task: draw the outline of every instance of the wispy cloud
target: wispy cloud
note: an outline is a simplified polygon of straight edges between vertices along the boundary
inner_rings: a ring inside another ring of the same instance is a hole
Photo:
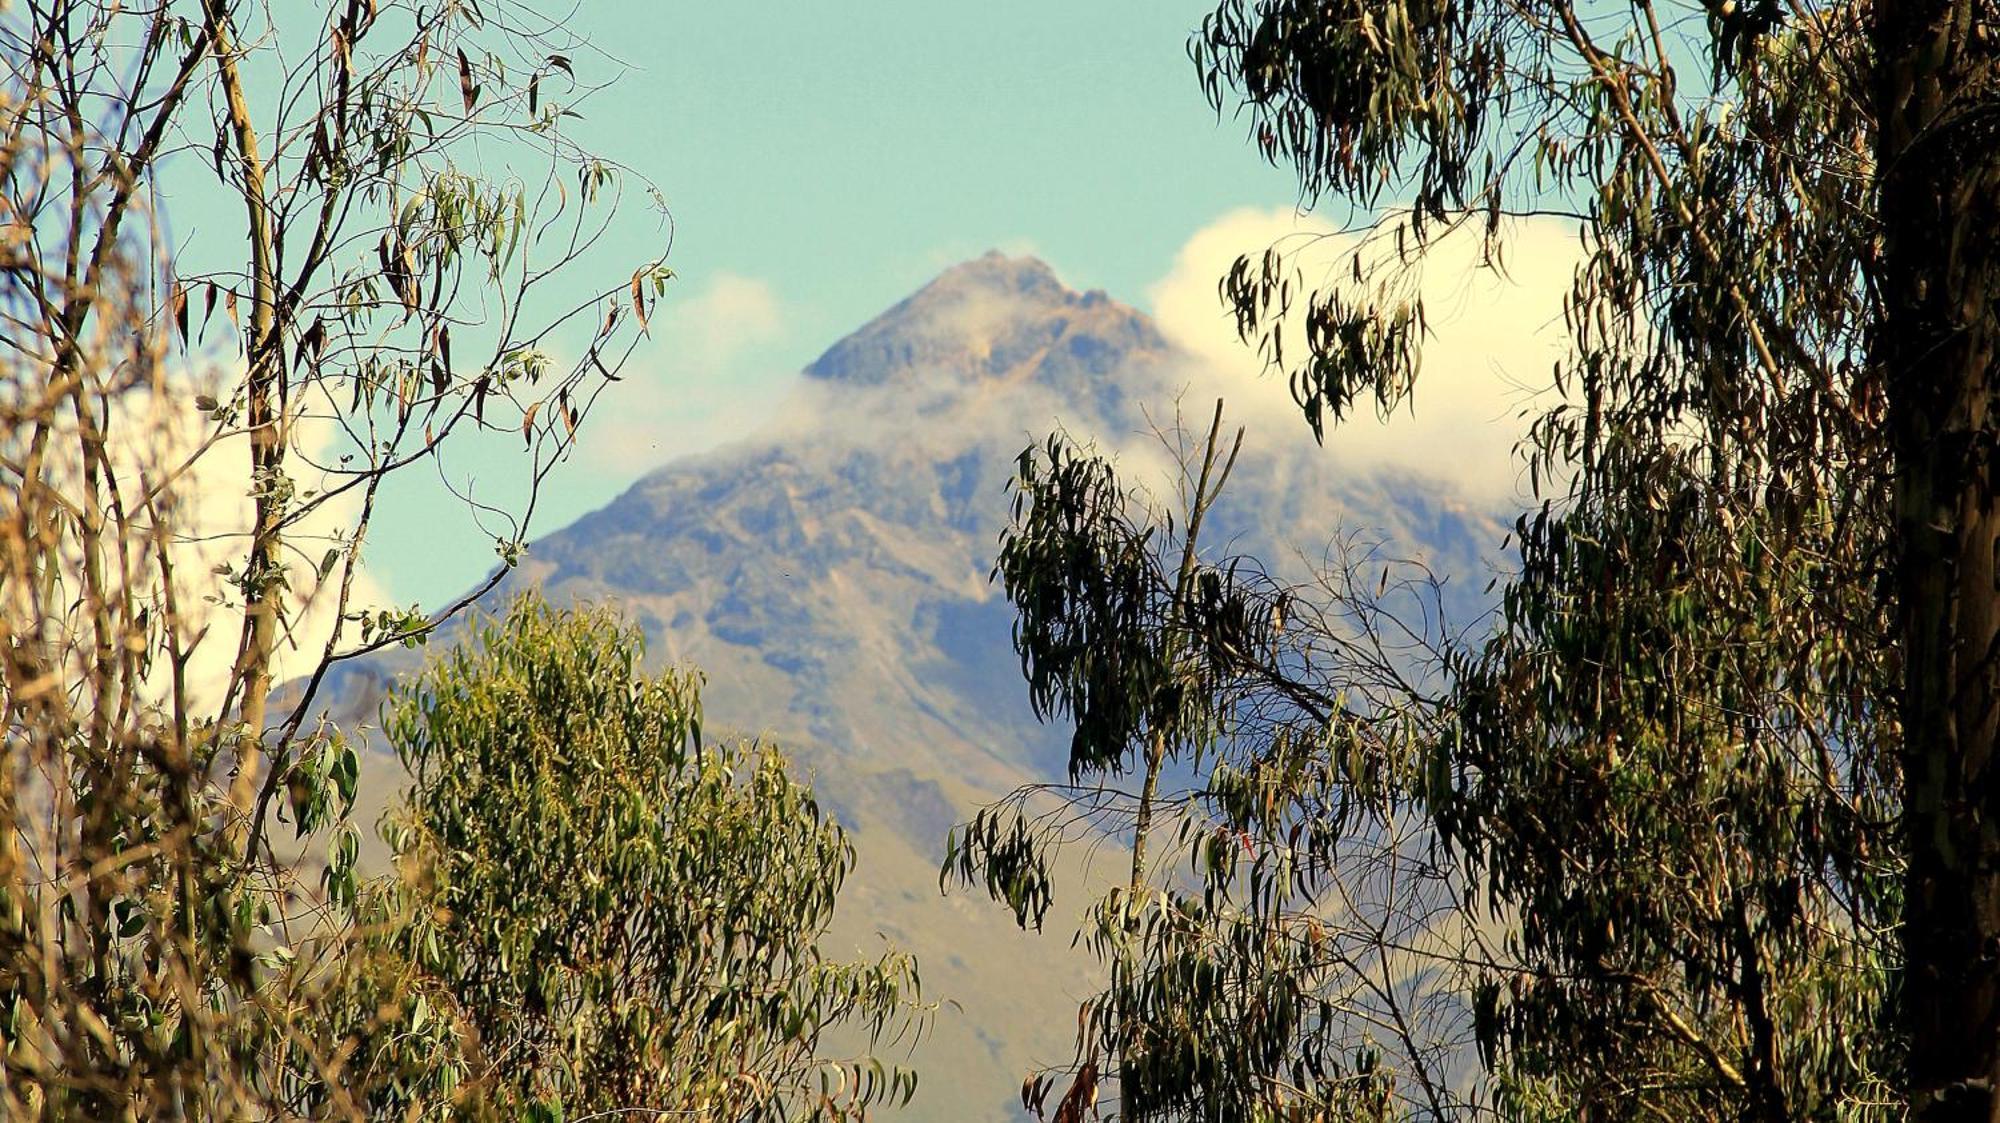
[[[1566,345],[1561,312],[1579,250],[1573,229],[1555,220],[1531,220],[1513,227],[1505,272],[1482,263],[1477,231],[1458,231],[1435,242],[1409,282],[1424,298],[1431,335],[1424,343],[1421,372],[1412,397],[1385,419],[1364,412],[1327,432],[1329,454],[1358,470],[1382,469],[1438,479],[1474,501],[1513,501],[1524,491],[1514,450],[1532,416],[1554,394],[1551,372]],[[1308,287],[1349,284],[1357,251],[1366,266],[1391,259],[1394,240],[1338,231],[1321,220],[1286,210],[1239,209],[1225,214],[1187,239],[1168,274],[1149,288],[1149,300],[1163,333],[1198,360],[1188,374],[1192,393],[1227,396],[1232,413],[1258,424],[1305,425],[1282,377],[1268,372],[1254,347],[1238,338],[1232,315],[1220,299],[1218,284],[1238,256],[1278,247]],[[1295,324],[1284,340],[1286,356],[1305,355],[1302,327]]]
[[[165,393],[128,395],[112,403],[111,430],[124,435],[112,446],[119,477],[137,491],[159,486],[156,530],[171,542],[180,649],[187,655],[184,687],[197,708],[218,703],[231,675],[243,623],[242,596],[222,566],[240,572],[250,549],[255,512],[250,485],[250,439],[244,428],[219,426],[196,407],[197,389],[220,395],[243,380],[240,358],[203,371],[189,370]],[[322,581],[320,567],[328,550],[340,548],[350,539],[361,508],[358,489],[321,502],[286,527],[283,537],[287,611],[284,630],[272,660],[280,681],[305,673],[315,665],[335,625],[341,568],[337,564]],[[347,446],[337,425],[326,415],[296,416],[285,432],[290,448],[286,469],[294,484],[298,510],[345,476],[317,466],[331,464]],[[349,611],[389,605],[388,592],[363,563],[356,568]],[[159,660],[146,689],[161,697],[168,688],[166,660]],[[144,571],[149,590],[157,574]]]
[[[791,359],[794,314],[763,279],[721,272],[685,299],[665,302],[654,326],[654,343],[628,366],[631,384],[619,386],[591,412],[583,447],[587,463],[628,478],[673,459],[737,440],[846,439],[949,444],[977,439],[1023,440],[1060,423],[1142,461],[1159,458],[1158,442],[1130,416],[1098,416],[1085,388],[1033,386],[1014,380],[967,385],[962,372],[865,391],[851,384],[821,385],[800,378]],[[1561,309],[1578,253],[1573,231],[1558,222],[1520,223],[1511,233],[1511,256],[1504,273],[1482,262],[1476,233],[1456,233],[1438,240],[1409,282],[1425,299],[1430,330],[1416,392],[1386,419],[1364,412],[1327,433],[1328,460],[1346,471],[1380,471],[1433,479],[1479,505],[1511,501],[1524,491],[1514,450],[1532,414],[1550,402],[1553,366],[1565,348]],[[1307,286],[1347,283],[1357,250],[1368,264],[1390,255],[1392,240],[1345,232],[1287,210],[1240,209],[1224,214],[1192,235],[1146,294],[1159,329],[1190,360],[1165,371],[1146,365],[1122,372],[1126,400],[1170,417],[1177,394],[1199,415],[1217,395],[1227,398],[1229,416],[1251,424],[1260,442],[1303,434],[1305,424],[1283,378],[1268,373],[1254,347],[1240,340],[1217,286],[1237,256],[1278,245]],[[1018,292],[970,286],[912,329],[944,334],[974,354],[1007,324],[1036,312]],[[1302,330],[1294,324],[1285,350],[1303,355]]]
[[[797,377],[776,354],[789,333],[789,313],[769,282],[724,271],[713,276],[691,297],[665,299],[653,327],[653,343],[626,368],[633,385],[619,387],[598,403],[585,427],[584,456],[597,468],[631,475],[647,470],[677,455],[703,450],[758,428],[779,401],[789,393]]]

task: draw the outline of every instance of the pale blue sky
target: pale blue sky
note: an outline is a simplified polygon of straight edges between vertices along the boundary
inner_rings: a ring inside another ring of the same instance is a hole
[[[1196,228],[1230,207],[1292,200],[1292,176],[1261,164],[1234,121],[1218,123],[1202,98],[1184,43],[1209,6],[1199,0],[1098,0],[1082,3],[877,0],[839,5],[801,0],[711,3],[586,0],[581,13],[591,35],[638,68],[611,98],[595,103],[593,140],[622,153],[666,190],[680,228],[677,257],[690,278],[719,268],[769,279],[787,299],[808,300],[829,329],[849,326],[950,261],[1005,243],[1032,243],[1074,283],[1132,295],[1165,271],[1174,250]]]
[[[667,301],[683,305],[633,360],[637,375],[600,404],[597,424],[625,429],[617,449],[559,468],[535,524],[543,534],[598,506],[679,447],[725,440],[819,350],[953,262],[996,247],[1043,256],[1075,287],[1099,287],[1140,306],[1191,234],[1235,207],[1284,207],[1297,199],[1292,175],[1261,162],[1233,118],[1219,121],[1204,101],[1184,45],[1209,6],[1199,0],[1098,0],[1094,2],[920,0],[669,2],[582,0],[572,25],[632,67],[618,85],[586,106],[585,140],[649,178],[666,194],[677,230],[671,264],[681,275]],[[467,586],[492,563],[491,543],[460,517],[440,518],[443,496],[407,494],[384,509],[371,535],[368,568],[397,601],[433,604]],[[633,442],[633,427],[659,429],[659,441]]]

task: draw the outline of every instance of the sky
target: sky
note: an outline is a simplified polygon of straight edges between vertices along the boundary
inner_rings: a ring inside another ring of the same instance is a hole
[[[1170,311],[1162,326],[1201,353],[1231,347],[1213,286],[1230,257],[1292,230],[1347,216],[1300,219],[1294,173],[1265,164],[1245,140],[1243,124],[1206,104],[1185,44],[1211,6],[1199,0],[1008,1],[880,0],[845,5],[769,0],[581,0],[568,23],[612,57],[577,60],[589,75],[624,67],[618,83],[585,106],[579,138],[655,184],[671,210],[673,282],[653,330],[620,383],[586,423],[587,450],[555,472],[535,519],[544,534],[603,504],[659,463],[748,433],[819,351],[954,263],[994,248],[1041,257],[1075,289],[1100,288],[1149,312]],[[379,511],[366,560],[369,574],[397,603],[434,605],[469,586],[492,564],[491,542],[463,519],[439,517],[448,497],[435,487]],[[1485,386],[1465,419],[1478,425],[1506,408],[1490,363],[1470,353],[1464,361]],[[1377,451],[1429,454],[1397,436]],[[1485,334],[1470,327],[1460,333],[1461,348]],[[1555,231],[1551,261],[1567,252]],[[1547,370],[1539,355],[1515,364]]]

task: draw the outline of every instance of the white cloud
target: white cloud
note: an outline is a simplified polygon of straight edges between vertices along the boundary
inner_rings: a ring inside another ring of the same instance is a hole
[[[1380,468],[1437,478],[1476,501],[1507,501],[1523,494],[1522,472],[1513,451],[1532,414],[1552,403],[1552,368],[1567,346],[1561,308],[1580,251],[1572,227],[1556,220],[1517,221],[1509,231],[1505,273],[1482,264],[1477,230],[1459,231],[1436,240],[1410,280],[1423,295],[1431,336],[1424,342],[1421,372],[1413,394],[1386,420],[1364,411],[1326,433],[1330,455],[1358,469]],[[1357,251],[1366,267],[1393,258],[1393,239],[1338,231],[1322,220],[1291,211],[1239,209],[1200,229],[1183,245],[1169,274],[1149,288],[1149,299],[1162,331],[1201,362],[1189,378],[1194,393],[1228,397],[1231,412],[1268,431],[1271,424],[1305,425],[1282,375],[1268,374],[1254,347],[1238,339],[1232,314],[1219,296],[1218,284],[1238,256],[1277,246],[1309,288],[1349,283]],[[1285,355],[1304,355],[1303,332],[1295,326],[1285,337]]]
[[[215,568],[226,562],[241,571],[249,550],[255,508],[249,489],[249,437],[241,428],[220,433],[191,407],[191,393],[149,402],[149,424],[159,437],[143,455],[154,459],[148,471],[156,479],[202,449],[169,491],[174,508],[178,594],[185,613],[182,639],[192,653],[186,674],[190,696],[199,706],[217,702],[231,675],[242,625],[241,596]],[[275,680],[282,682],[308,673],[316,666],[336,621],[342,568],[336,565],[323,583],[317,570],[326,552],[351,538],[362,507],[358,488],[323,503],[285,531],[285,562],[288,585],[286,625],[273,659]],[[323,416],[298,417],[290,427],[288,464],[301,504],[345,477],[313,467],[333,460],[344,443],[336,424]],[[350,591],[349,612],[392,604],[388,589],[366,568],[365,545]],[[343,649],[359,640],[351,624],[343,635]]]
[[[789,316],[772,287],[762,280],[721,271],[693,296],[679,300],[672,292],[662,301],[652,328],[652,341],[626,367],[632,385],[612,387],[587,419],[583,455],[600,468],[633,474],[647,470],[674,456],[709,448],[758,427],[798,377],[771,353],[786,335]]]
[[[179,649],[186,659],[184,680],[188,701],[198,714],[218,705],[234,665],[243,622],[241,593],[219,569],[226,563],[240,573],[249,551],[254,513],[247,433],[240,426],[220,427],[196,407],[197,390],[222,398],[243,378],[238,359],[200,372],[181,370],[161,386],[115,386],[103,395],[110,412],[102,419],[110,468],[99,483],[106,508],[127,512],[121,533],[140,536],[124,542],[105,578],[175,627]],[[315,667],[336,620],[338,566],[324,589],[317,569],[326,549],[350,537],[360,509],[358,492],[323,503],[284,532],[288,586],[286,629],[274,658],[274,674],[281,682]],[[339,435],[331,423],[309,417],[291,426],[287,470],[303,503],[331,480],[311,465],[328,459]],[[75,491],[83,478],[71,419],[63,418],[45,472],[58,491]],[[356,573],[349,610],[387,604],[385,592],[364,568]],[[171,688],[170,662],[154,659],[144,688],[151,700],[165,701]],[[174,612],[167,617],[154,541],[164,541],[172,567]],[[61,560],[61,579],[80,590],[81,553],[67,548]]]
[[[783,324],[780,300],[766,281],[725,272],[716,274],[701,294],[682,303],[668,305],[664,337],[680,349],[679,354],[690,363],[712,366],[725,365],[751,346],[778,336]]]

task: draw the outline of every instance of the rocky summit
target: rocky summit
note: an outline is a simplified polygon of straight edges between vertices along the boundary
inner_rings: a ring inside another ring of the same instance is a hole
[[[860,864],[843,895],[834,950],[876,952],[885,938],[918,954],[928,996],[948,1001],[913,1057],[923,1080],[905,1119],[1017,1119],[1020,1080],[1035,1063],[1065,1060],[1074,1040],[1076,1002],[1093,989],[1093,964],[1070,948],[1069,926],[1086,902],[1078,891],[1059,898],[1044,935],[1017,933],[1006,910],[969,891],[939,895],[937,870],[946,831],[980,804],[1023,783],[1061,776],[1066,732],[1040,726],[1031,715],[1010,641],[1011,611],[989,579],[1015,456],[1057,426],[1118,453],[1134,481],[1167,484],[1170,458],[1153,430],[1170,427],[1176,396],[1196,371],[1144,314],[1099,292],[1073,292],[1043,262],[993,253],[955,267],[825,351],[765,431],[658,468],[605,507],[540,540],[495,595],[536,583],[557,603],[580,599],[615,605],[645,630],[651,660],[703,669],[709,727],[776,739],[810,772],[821,797],[853,831]],[[1429,484],[1338,470],[1297,419],[1253,431],[1209,541],[1270,558],[1311,558],[1343,530],[1379,540],[1476,592],[1503,528]],[[414,664],[410,652],[343,670],[331,696],[349,715],[374,712],[359,701]],[[378,803],[398,784],[395,759],[374,753],[367,786]],[[1212,400],[1189,409],[1204,423]]]

